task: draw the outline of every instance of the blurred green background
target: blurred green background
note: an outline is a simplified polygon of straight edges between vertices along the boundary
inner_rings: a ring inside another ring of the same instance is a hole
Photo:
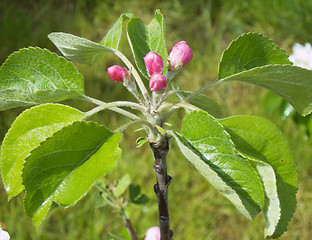
[[[174,79],[185,90],[194,90],[216,78],[218,62],[223,51],[236,36],[249,31],[260,32],[272,39],[290,54],[294,43],[312,42],[312,1],[300,0],[231,0],[151,0],[147,1],[131,0],[80,0],[76,1],[52,0],[0,0],[0,64],[4,62],[8,55],[20,48],[31,46],[37,46],[57,51],[47,37],[50,32],[58,31],[67,32],[99,42],[121,13],[131,12],[147,23],[152,19],[155,9],[160,9],[165,17],[168,52],[177,41],[185,40],[193,49],[194,57],[183,72]],[[171,225],[174,231],[174,239],[220,239],[232,240],[263,239],[264,217],[261,213],[253,222],[247,220],[224,198],[206,182],[178,151],[177,147],[172,143],[168,158],[168,168],[173,180],[169,190],[169,204],[171,216]],[[224,84],[210,90],[206,94],[215,100],[223,107],[226,116],[231,115],[246,114],[267,117],[277,125],[288,139],[294,151],[299,177],[298,206],[287,232],[279,239],[311,239],[312,233],[312,149],[305,127],[297,124],[291,119],[281,120],[279,114],[267,115],[262,103],[266,91],[260,88],[240,83]],[[37,231],[31,221],[23,212],[21,195],[8,202],[6,193],[0,183],[0,225],[5,226],[12,239],[69,239],[109,239],[107,232],[119,233],[123,227],[121,217],[109,208],[98,208],[98,192],[94,189],[73,207],[67,209],[55,208]],[[142,239],[147,228],[157,224],[157,208],[153,188],[155,181],[152,158],[148,145],[136,150],[134,141],[140,134],[127,131],[121,144],[123,151],[119,164],[119,168],[107,177],[110,182],[129,171],[134,183],[143,185],[143,191],[152,200],[142,209],[138,207],[132,209],[132,221]],[[123,99],[130,97],[124,88],[110,80],[106,72],[107,66],[121,63],[114,55],[106,55],[102,61],[91,67],[75,64],[85,78],[86,94],[104,101]],[[0,141],[13,121],[25,109],[19,108],[0,113]],[[111,112],[103,112],[94,119],[113,129],[126,120]],[[84,110],[90,109],[90,105],[74,101],[67,101],[67,103]],[[184,113],[181,111],[171,120],[179,125]],[[125,38],[121,46],[127,55],[131,55]]]

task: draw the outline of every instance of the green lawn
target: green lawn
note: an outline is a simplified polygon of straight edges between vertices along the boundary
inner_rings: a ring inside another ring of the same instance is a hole
[[[290,54],[292,45],[296,42],[304,43],[312,40],[310,28],[312,24],[312,2],[297,0],[255,0],[245,1],[165,0],[153,1],[93,0],[63,1],[59,0],[23,1],[1,0],[0,5],[0,64],[10,53],[23,47],[38,46],[56,51],[55,47],[47,39],[47,34],[54,31],[69,32],[99,42],[122,12],[132,12],[147,22],[153,17],[154,10],[159,8],[165,16],[167,27],[166,31],[168,52],[177,41],[185,40],[193,49],[194,58],[182,73],[175,78],[180,87],[185,90],[195,90],[204,84],[216,78],[218,61],[223,51],[233,38],[244,32],[251,31],[260,32],[271,38]],[[249,221],[235,209],[231,203],[209,185],[205,180],[181,154],[173,139],[168,157],[168,171],[173,179],[169,189],[169,203],[174,239],[188,239],[252,240],[263,239],[264,219],[262,213],[253,222]],[[122,230],[123,224],[120,216],[107,207],[99,208],[99,199],[97,190],[93,189],[79,202],[73,207],[66,209],[54,208],[37,231],[32,222],[23,212],[22,194],[8,202],[6,193],[0,183],[0,224],[5,225],[12,239],[20,240],[27,239],[69,239],[110,239],[106,233],[113,232],[117,233]],[[227,83],[205,93],[223,106],[226,115],[246,114],[268,117],[282,130],[292,146],[297,163],[299,182],[299,190],[297,196],[298,206],[287,232],[279,239],[309,239],[312,234],[312,191],[312,147],[304,127],[296,125],[292,118],[284,121],[277,116],[267,116],[261,103],[266,91],[257,87],[238,83]],[[134,183],[142,185],[143,191],[150,198],[150,202],[144,208],[134,207],[132,217],[133,224],[143,239],[145,229],[157,224],[157,214],[156,197],[153,190],[155,182],[151,152],[147,145],[139,149],[135,149],[135,141],[140,135],[140,131],[134,134],[130,130],[125,133],[121,146],[123,150],[118,169],[107,177],[107,181],[111,181],[129,172]],[[130,97],[126,90],[109,79],[106,69],[109,65],[120,64],[118,59],[112,55],[107,55],[103,60],[94,66],[77,65],[78,70],[84,75],[87,95],[106,101]],[[0,140],[3,136],[14,119],[24,109],[20,108],[0,113]],[[106,111],[93,118],[112,129],[126,121],[116,114]],[[77,101],[65,102],[86,111],[91,106]],[[184,113],[180,111],[172,118],[171,123],[180,123]],[[121,46],[130,57],[126,39]]]

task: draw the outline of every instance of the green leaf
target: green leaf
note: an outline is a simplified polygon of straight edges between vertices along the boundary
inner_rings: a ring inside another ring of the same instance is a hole
[[[132,201],[132,203],[139,205],[144,204],[148,202],[149,202],[149,198],[144,194],[143,194],[141,195],[137,198],[138,199]]]
[[[310,118],[307,124],[307,129],[309,134],[310,142],[311,146],[312,144],[312,118],[310,115]]]
[[[274,92],[282,97],[287,101],[292,104],[299,114],[304,116],[312,112],[312,71],[302,68],[290,65],[269,65],[261,67],[255,68],[239,73],[230,76],[220,81],[226,81],[235,80],[249,83],[264,87],[265,88]]]
[[[143,59],[150,50],[149,43],[148,34],[148,30],[147,28],[141,19],[137,18],[131,18],[127,25],[127,33],[129,44],[132,50],[136,64],[138,68],[144,77],[149,78],[149,77],[147,73],[145,64]]]
[[[133,202],[134,201],[141,195],[141,189],[140,185],[133,185],[132,183],[129,187],[130,192],[129,190],[130,198]]]
[[[166,71],[167,56],[167,52],[165,42],[165,32],[164,19],[162,15],[159,10],[155,10],[155,17],[147,27],[140,18],[133,18],[128,22],[127,27],[127,32],[128,40],[132,50],[136,64],[142,75],[149,79],[143,57],[144,58],[148,52],[153,51],[160,55],[163,59],[165,71]]]
[[[296,111],[292,105],[285,100],[279,96],[272,92],[267,92],[263,100],[263,105],[267,114],[271,116],[272,116],[277,113],[280,117],[284,120],[290,117],[295,118],[293,117],[305,118],[303,117],[298,115]]]
[[[79,37],[71,34],[59,32],[49,33],[48,37],[66,58],[72,61],[76,61],[80,63],[87,64],[92,64],[98,60],[99,60],[101,56],[105,53],[114,52],[114,49],[105,46],[89,40],[84,38]]]
[[[22,170],[25,159],[30,153],[34,149],[43,141],[65,126],[75,121],[79,120],[85,115],[76,109],[66,106],[58,104],[45,104],[43,105],[39,105],[25,111],[18,116],[7,133],[2,143],[0,159],[1,169],[2,181],[10,199],[20,193],[25,188],[22,184]]]
[[[145,137],[140,137],[136,140],[136,144],[137,146],[135,147],[139,148],[143,146],[145,144],[149,142],[147,138]]]
[[[279,48],[274,42],[263,35],[258,33],[246,33],[248,34],[243,34],[233,41],[229,46],[223,53],[219,66],[219,72],[218,76],[220,80],[221,79],[237,73],[257,67],[266,65],[275,64],[292,64],[292,62],[288,60],[288,56],[283,49]]]
[[[102,40],[100,44],[105,46],[109,48],[118,49],[119,43],[121,38],[122,32],[123,23],[130,19],[133,15],[128,13],[124,14],[122,14]]]
[[[258,117],[244,116],[236,116],[223,119],[218,122],[225,126],[226,131],[230,134],[231,138],[234,143],[236,148],[242,155],[270,165],[273,169],[276,177],[276,184],[279,206],[277,204],[271,203],[271,199],[269,196],[266,203],[269,207],[273,204],[274,208],[264,209],[264,211],[267,216],[267,236],[274,238],[280,236],[283,232],[287,230],[287,226],[292,217],[296,207],[296,195],[298,183],[295,161],[290,147],[288,143],[276,126],[266,119]],[[280,217],[275,219],[276,215],[269,212],[270,210],[275,212],[279,209],[280,213]],[[269,178],[274,182],[274,175]]]
[[[224,116],[221,106],[217,103],[203,94],[199,94],[189,99],[187,102],[207,112],[213,116],[217,118],[220,118]],[[183,100],[189,96],[193,92],[185,91],[180,91],[176,93],[178,94],[176,95],[181,99],[179,100]]]
[[[131,183],[130,175],[129,174],[125,174],[118,182],[116,187],[113,192],[114,194],[114,196],[119,197],[125,192]]]
[[[281,105],[284,100],[279,96],[274,93],[269,91],[269,92],[266,93],[263,99],[263,105],[267,114],[271,116],[273,116],[274,113],[279,112],[280,108]]]
[[[154,51],[158,54],[163,58],[164,68],[164,73],[166,72],[167,58],[168,53],[167,52],[165,38],[165,27],[164,18],[162,14],[161,14],[159,10],[155,10],[155,18],[151,21],[147,27],[148,29],[148,33],[149,41],[150,51]]]
[[[62,206],[66,207],[75,204],[80,198],[84,196],[94,183],[96,179],[110,172],[117,167],[117,160],[120,155],[120,150],[118,146],[121,136],[119,133],[113,133],[106,129],[105,127],[92,122],[75,122],[71,125],[65,127],[46,140],[38,147],[32,151],[30,156],[26,160],[23,171],[23,182],[25,187],[26,193],[24,200],[24,206],[26,214],[31,216],[37,227],[46,215],[52,203],[55,202]]]
[[[72,98],[80,97],[84,93],[83,78],[72,64],[61,57],[44,49],[30,47],[26,49],[22,49],[10,55],[0,69],[0,110],[4,110],[16,107],[33,105],[50,102],[54,102]]]
[[[141,189],[140,185],[135,185],[131,184],[129,187],[130,193],[130,199],[132,203],[140,205],[141,204],[147,203],[149,200],[149,199],[146,195],[141,193]]]
[[[182,152],[185,156],[206,179],[219,191],[227,198],[231,201],[238,210],[249,219],[252,219],[260,212],[264,205],[264,193],[262,184],[259,177],[248,161],[248,160],[238,155],[235,150],[234,145],[222,125],[206,112],[202,111],[193,111],[184,118],[182,129],[182,136],[174,131],[174,136]]]

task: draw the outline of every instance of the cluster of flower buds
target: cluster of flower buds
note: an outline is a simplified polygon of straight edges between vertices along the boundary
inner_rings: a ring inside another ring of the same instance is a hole
[[[167,80],[165,76],[163,75],[162,75],[164,70],[164,66],[162,57],[155,52],[151,50],[144,58],[145,65],[148,73],[150,75],[149,86],[152,92],[153,91],[160,91],[166,88],[167,84]]]
[[[160,228],[156,226],[149,228],[146,232],[145,239],[143,240],[160,240]]]
[[[152,91],[160,91],[166,88],[167,84],[167,80],[166,77],[162,75],[164,70],[163,60],[162,57],[155,52],[151,50],[144,58],[145,65],[148,73],[150,76],[149,86]],[[173,46],[168,58],[168,71],[177,71],[184,67],[193,57],[192,49],[187,45],[185,41],[182,41]]]
[[[151,50],[144,58],[145,65],[148,73],[150,77],[149,84],[151,91],[159,91],[164,90],[167,86],[167,78],[163,75],[164,67],[164,63],[162,57],[155,52]],[[191,48],[187,45],[185,41],[182,41],[173,46],[168,58],[168,71],[176,72],[182,68],[193,58],[193,54]],[[122,67],[117,65],[115,65],[108,68],[108,73],[111,78],[116,82],[124,82],[125,79],[130,77],[128,71]]]

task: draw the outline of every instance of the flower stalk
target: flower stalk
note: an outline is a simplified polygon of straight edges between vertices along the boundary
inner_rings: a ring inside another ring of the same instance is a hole
[[[138,116],[132,113],[121,108],[114,106],[116,107],[110,107],[109,109],[120,114],[125,116],[133,120],[136,120],[141,119]],[[97,99],[91,97],[85,96],[84,95],[81,99],[92,103],[98,105],[98,106],[107,104],[107,103]]]
[[[106,109],[111,109],[118,107],[128,107],[139,110],[140,111],[144,113],[147,110],[141,105],[136,103],[125,101],[115,101],[117,102],[113,102],[102,104],[95,108],[85,113],[85,115],[83,119],[86,119],[95,114]],[[133,116],[136,116],[136,119],[141,119],[135,115]]]
[[[141,92],[142,92],[143,97],[147,105],[150,100],[150,97],[148,92],[142,80],[137,71],[133,66],[129,60],[119,51],[116,49],[115,48],[114,52],[126,65],[131,71],[131,72],[135,79]]]

